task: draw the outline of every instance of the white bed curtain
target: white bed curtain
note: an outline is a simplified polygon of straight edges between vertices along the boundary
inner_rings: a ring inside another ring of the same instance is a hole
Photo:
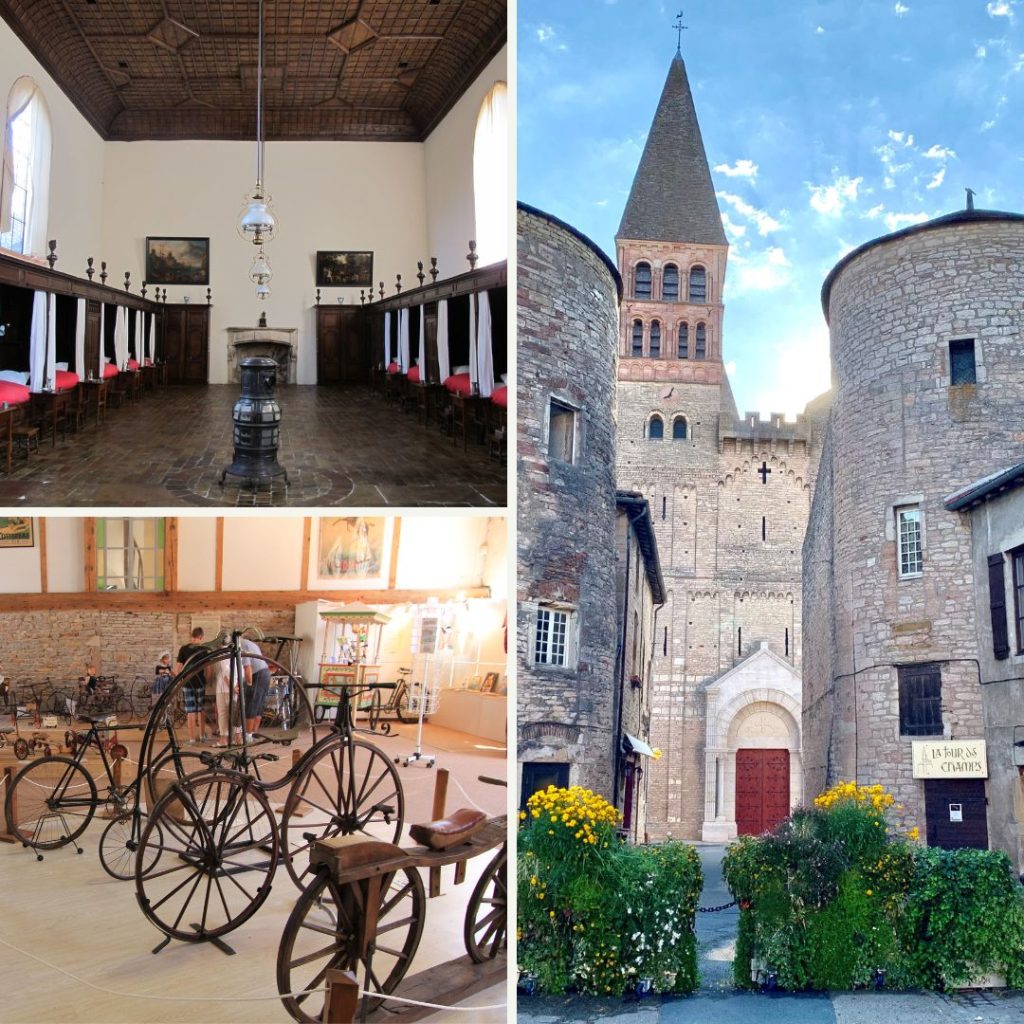
[[[128,357],[128,341],[127,318],[128,312],[127,308],[118,306],[116,310],[114,341],[115,361],[119,371],[125,367]]]
[[[155,314],[151,313],[149,317],[147,352],[147,358],[151,363],[155,364]]]
[[[105,348],[105,303],[100,302],[100,309],[99,353],[98,376],[102,380],[104,376],[104,367],[106,363]]]
[[[419,368],[420,382],[427,383],[426,351],[425,336],[425,307],[421,304],[419,308],[419,334],[418,355],[417,364]]]
[[[469,294],[469,350],[470,382],[472,391],[474,385],[479,387],[479,372],[477,354],[477,347],[475,343],[476,335],[476,310],[475,295]]]
[[[143,319],[144,315],[141,310],[135,310],[135,360],[141,364],[144,362],[145,356],[144,348],[143,344],[144,340],[144,323]]]
[[[448,335],[448,300],[439,300],[437,316],[437,348],[438,354],[439,376],[442,383],[450,376],[449,340]]]
[[[79,298],[76,304],[75,355],[75,361],[74,370],[79,377],[84,380],[88,375],[85,365],[85,348],[86,302],[85,298]]]
[[[385,370],[390,365],[391,359],[391,348],[390,344],[391,338],[391,314],[388,310],[384,315],[384,364]]]
[[[47,294],[42,291],[34,291],[33,309],[30,333],[30,389],[33,393],[42,391],[46,384],[47,334]]]
[[[494,388],[494,372],[492,342],[492,324],[488,292],[482,291],[478,296],[479,305],[477,343],[478,354],[477,363],[481,396],[490,397]]]
[[[407,307],[399,310],[399,364],[401,373],[407,374],[410,367],[410,347],[409,324],[409,310]]]
[[[25,234],[21,252],[42,257],[46,250],[52,135],[49,111],[42,92],[30,76],[22,76],[15,81],[8,96],[3,146],[3,163],[0,175],[0,232],[10,232],[14,181],[13,142],[13,121],[31,105],[31,162],[29,168],[29,205],[25,212]]]
[[[56,383],[55,375],[56,371],[56,294],[47,294],[46,363],[45,373],[46,387],[50,390],[55,389]]]

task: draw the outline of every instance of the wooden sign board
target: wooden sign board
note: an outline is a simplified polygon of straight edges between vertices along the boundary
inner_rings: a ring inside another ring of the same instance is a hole
[[[924,779],[988,778],[986,741],[978,739],[945,739],[941,740],[912,740],[913,777]]]

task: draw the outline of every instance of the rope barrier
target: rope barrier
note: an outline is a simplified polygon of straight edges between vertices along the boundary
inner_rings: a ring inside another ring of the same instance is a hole
[[[0,944],[10,950],[34,961],[82,985],[100,993],[130,1000],[146,999],[156,1001],[181,1002],[195,1003],[199,1002],[232,1003],[259,1001],[275,1001],[306,996],[314,992],[325,992],[327,987],[282,994],[236,997],[198,996],[170,996],[128,992],[109,988],[92,982],[41,957],[0,938]],[[470,1007],[455,1007],[409,999],[392,995],[383,996],[386,1000],[452,1012],[479,1012],[485,1010],[500,1010],[506,1008],[507,1003]],[[382,993],[360,989],[360,996],[382,997]]]

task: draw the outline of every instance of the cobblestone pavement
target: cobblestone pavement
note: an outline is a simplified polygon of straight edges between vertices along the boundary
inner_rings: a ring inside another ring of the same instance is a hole
[[[689,1024],[693,1022],[720,1024],[1024,1024],[1024,992],[976,991],[949,994],[923,993],[852,992],[824,994],[761,994],[735,990],[732,981],[732,962],[738,915],[736,907],[713,914],[698,914],[696,924],[702,988],[692,996],[612,999],[540,996],[519,998],[517,1020],[523,1024],[577,1024],[584,1021],[605,1024]],[[698,845],[705,877],[701,906],[717,906],[731,900],[720,870],[723,845]]]

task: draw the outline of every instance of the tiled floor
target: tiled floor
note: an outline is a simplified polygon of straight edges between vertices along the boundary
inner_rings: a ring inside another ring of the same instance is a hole
[[[280,462],[288,472],[289,484],[253,492],[230,480],[220,487],[221,470],[232,461],[232,409],[239,393],[238,385],[168,386],[123,409],[109,410],[104,424],[93,423],[53,448],[46,441],[27,459],[16,455],[10,478],[0,473],[0,506],[408,506],[503,506],[507,504],[507,470],[480,445],[470,444],[466,452],[432,425],[424,427],[412,413],[401,413],[362,387],[285,387],[277,394],[282,410]]]

